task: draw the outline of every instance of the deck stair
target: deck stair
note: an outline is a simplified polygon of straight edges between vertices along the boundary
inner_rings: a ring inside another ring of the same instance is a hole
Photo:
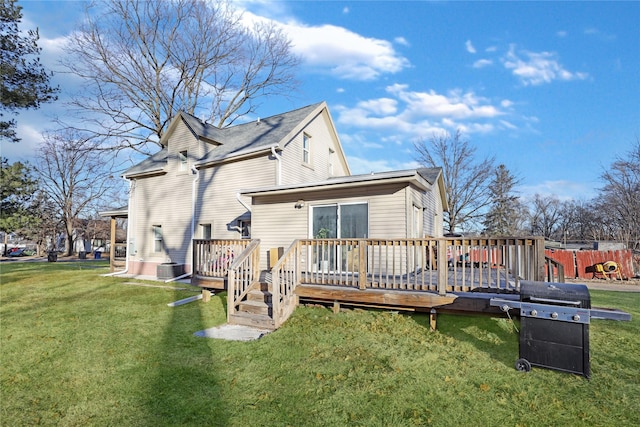
[[[275,323],[273,317],[273,313],[271,285],[265,282],[254,282],[244,298],[237,306],[237,311],[229,316],[229,323],[234,324],[254,327],[271,330],[275,329]]]

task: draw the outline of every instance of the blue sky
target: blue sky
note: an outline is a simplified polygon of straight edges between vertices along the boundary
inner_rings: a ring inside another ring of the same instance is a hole
[[[461,130],[480,156],[493,155],[521,179],[520,194],[526,197],[537,193],[567,199],[590,199],[600,185],[599,175],[617,156],[623,156],[640,136],[640,2],[453,2],[313,1],[279,2],[243,1],[236,4],[245,10],[246,20],[271,19],[279,23],[292,40],[295,52],[303,59],[298,78],[301,90],[286,99],[272,99],[262,105],[259,116],[264,117],[324,100],[328,104],[353,173],[412,168],[418,166],[413,142],[430,137],[436,132]],[[44,64],[57,71],[61,44],[81,17],[81,2],[23,1],[23,29],[39,27]],[[18,146],[2,142],[2,155],[14,160],[28,160],[39,140],[41,132],[51,126],[51,115],[64,113],[60,105],[48,105],[41,110],[18,115],[19,135],[24,139]],[[54,79],[63,92],[77,83],[70,77],[58,73]]]

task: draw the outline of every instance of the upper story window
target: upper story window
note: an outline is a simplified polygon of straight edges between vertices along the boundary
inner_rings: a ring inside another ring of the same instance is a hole
[[[188,169],[188,153],[185,149],[184,151],[180,151],[178,154],[179,164],[179,170],[182,171],[187,171]]]
[[[310,152],[311,138],[307,133],[303,134],[303,163],[308,164],[310,164],[310,157],[311,153]]]

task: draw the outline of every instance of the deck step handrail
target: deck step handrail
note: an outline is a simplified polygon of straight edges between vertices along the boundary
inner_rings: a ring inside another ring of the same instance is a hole
[[[283,254],[271,269],[272,287],[272,298],[274,323],[276,328],[283,324],[293,312],[298,304],[298,299],[295,293],[296,286],[300,283],[301,247],[300,240],[295,240]]]
[[[545,255],[546,279],[547,282],[565,283],[564,265],[559,261],[551,257]]]
[[[252,284],[259,280],[260,243],[260,239],[253,239],[245,248],[241,253],[237,255],[229,267],[227,275],[227,294],[228,298],[227,307],[227,311],[228,319],[238,312],[238,306],[244,297],[249,291]]]

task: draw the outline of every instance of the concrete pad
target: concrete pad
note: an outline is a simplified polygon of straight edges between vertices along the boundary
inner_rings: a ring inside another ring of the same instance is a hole
[[[221,339],[237,341],[249,341],[258,339],[272,331],[260,329],[247,326],[225,324],[217,327],[210,328],[200,331],[194,333],[194,335],[200,337]]]

